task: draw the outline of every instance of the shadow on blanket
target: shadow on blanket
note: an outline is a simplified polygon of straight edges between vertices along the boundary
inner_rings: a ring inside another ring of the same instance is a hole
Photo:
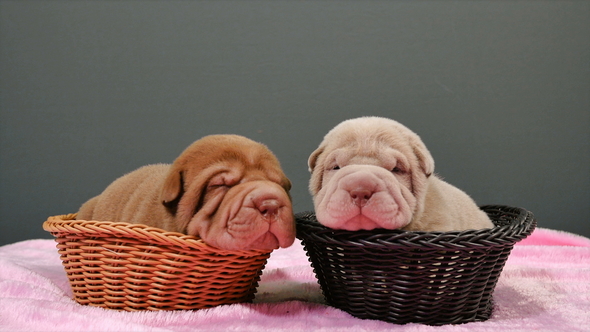
[[[509,306],[503,306],[501,302],[510,301],[510,305],[515,305],[520,309],[517,311],[505,311],[500,314],[496,314],[495,318],[499,320],[510,320],[512,319],[529,317],[547,312],[547,308],[543,304],[536,301],[534,296],[522,293],[519,289],[506,285],[499,285],[495,288],[494,297],[495,310],[502,310],[497,307],[506,308]]]
[[[299,269],[282,268],[273,270],[265,274],[258,288],[254,303],[272,303],[286,301],[293,301],[297,300],[324,304],[325,302],[319,285],[315,279],[304,282],[300,281],[308,276],[302,276]]]

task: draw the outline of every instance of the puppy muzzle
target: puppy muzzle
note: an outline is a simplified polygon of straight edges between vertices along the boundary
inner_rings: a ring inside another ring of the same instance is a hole
[[[411,210],[406,199],[402,193],[403,189],[393,174],[381,167],[370,165],[350,165],[341,168],[325,185],[316,196],[314,203],[318,220],[327,227],[350,230],[382,228],[392,229],[404,227],[411,218]]]

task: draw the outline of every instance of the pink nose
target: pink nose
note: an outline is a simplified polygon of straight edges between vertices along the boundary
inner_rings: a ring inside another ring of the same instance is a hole
[[[364,206],[372,196],[373,192],[369,190],[365,189],[354,189],[349,192],[350,196],[356,205],[360,207]]]
[[[278,200],[274,199],[266,199],[255,203],[256,207],[264,218],[271,218],[277,215],[278,211],[280,207]]]

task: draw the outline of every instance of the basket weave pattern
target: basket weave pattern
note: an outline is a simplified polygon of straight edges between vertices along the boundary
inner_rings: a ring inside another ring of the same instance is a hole
[[[56,237],[57,247],[76,301],[81,304],[128,311],[147,310],[200,309],[225,304],[251,301],[254,297],[260,276],[270,254],[268,251],[225,251],[208,246],[199,238],[137,224],[76,220],[74,214],[50,217],[42,227]]]
[[[313,213],[309,212],[297,214],[297,237],[301,239],[328,304],[341,309],[359,318],[382,320],[399,324],[414,322],[432,325],[453,324],[487,320],[493,308],[492,294],[505,263],[515,243],[528,236],[535,229],[536,223],[533,214],[523,209],[501,206],[483,206],[483,210],[488,213],[495,225],[494,229],[457,232],[409,232],[398,230],[388,231],[380,230],[351,232],[326,228],[317,222]]]

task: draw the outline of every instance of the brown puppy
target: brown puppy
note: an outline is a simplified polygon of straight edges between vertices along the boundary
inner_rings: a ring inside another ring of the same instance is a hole
[[[171,165],[162,164],[145,166],[116,180],[101,194],[82,205],[76,218],[82,220],[103,220],[145,224],[166,230],[198,236],[206,243],[219,249],[234,250],[273,249],[290,246],[295,240],[294,220],[289,192],[292,185],[283,172],[277,159],[268,148],[261,144],[238,135],[214,135],[205,137],[191,144]]]
[[[311,176],[309,189],[314,198],[315,211],[319,222],[334,229],[356,230],[363,229],[368,230],[376,228],[430,231],[448,231],[487,228],[494,226],[486,214],[480,210],[468,195],[434,175],[434,160],[418,135],[399,123],[390,119],[375,117],[364,117],[345,121],[339,124],[328,133],[318,148],[310,155],[308,163]]]

